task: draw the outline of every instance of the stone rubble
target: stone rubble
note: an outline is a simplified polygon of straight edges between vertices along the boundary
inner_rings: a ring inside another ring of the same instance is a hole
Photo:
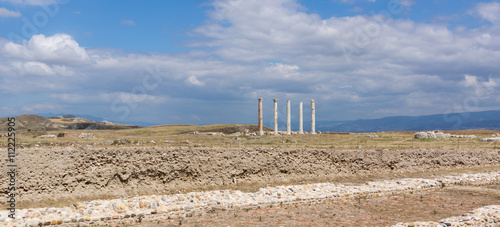
[[[417,139],[446,139],[451,137],[452,138],[465,138],[474,139],[477,137],[474,135],[454,135],[437,131],[428,131],[424,132],[419,132],[415,133],[414,138]]]
[[[479,141],[486,142],[493,142],[500,141],[500,137],[492,137],[490,138],[483,138]]]
[[[443,219],[438,222],[422,222],[402,223],[398,223],[392,227],[415,227],[434,226],[438,227],[455,226],[500,226],[500,205],[492,205],[479,208],[462,215],[462,216]]]
[[[255,192],[249,193],[233,190],[225,190],[198,192],[193,192],[182,194],[141,196],[109,200],[97,200],[85,202],[79,202],[68,206],[57,208],[51,207],[16,210],[16,219],[7,218],[9,211],[0,211],[0,226],[30,226],[67,224],[72,225],[82,225],[103,224],[111,220],[135,220],[145,218],[176,218],[203,214],[212,210],[222,210],[269,206],[275,204],[285,204],[300,203],[330,199],[366,198],[408,193],[416,191],[431,190],[454,184],[467,185],[482,185],[500,182],[500,172],[489,172],[491,173],[465,174],[454,176],[446,176],[433,179],[410,178],[369,182],[362,185],[349,186],[331,183],[324,183],[301,185],[278,186],[262,188]],[[487,222],[500,220],[500,215],[498,207],[493,206],[472,212],[468,221],[474,221],[476,217]],[[443,220],[443,223],[461,223],[453,218]],[[397,226],[416,226],[418,225],[401,223]],[[483,218],[483,214],[487,214],[488,219]],[[423,226],[437,226],[432,224]]]

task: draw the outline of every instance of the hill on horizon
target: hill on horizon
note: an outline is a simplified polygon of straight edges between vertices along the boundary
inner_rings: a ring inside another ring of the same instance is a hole
[[[84,118],[76,117],[73,115],[69,115],[57,116],[48,118],[36,115],[28,114],[15,117],[16,121],[16,129],[25,129],[47,131],[57,130],[64,129],[98,129],[96,130],[105,129],[119,129],[138,128],[141,126],[119,124],[106,121],[100,122],[95,121]],[[8,118],[0,118],[0,131],[4,131],[7,130]]]
[[[387,117],[376,119],[363,119],[351,121],[322,121],[316,122],[316,127],[318,131],[348,132],[366,132],[389,131],[417,131],[440,130],[466,130],[475,129],[496,130],[500,130],[500,110],[494,110],[490,111],[470,112],[457,113],[416,116],[401,116]]]
[[[441,130],[469,130],[473,129],[496,130],[500,130],[500,110],[494,110],[490,111],[470,112],[416,116],[399,116],[387,117],[376,119],[364,119],[349,121],[316,121],[316,130],[323,132],[366,132],[389,131],[418,131]],[[117,123],[112,123],[97,117],[92,116],[92,119],[84,118],[80,115],[65,114],[65,115],[45,117],[34,115],[22,115],[16,118],[19,127],[25,129],[51,130],[66,129],[118,129],[142,127],[143,126],[128,125]],[[6,128],[7,118],[0,118],[0,130]],[[309,131],[310,123],[306,121],[304,124],[304,131]],[[298,131],[297,125],[292,125],[292,130]],[[98,119],[103,121],[97,121],[93,119]],[[149,127],[154,126],[152,123]]]

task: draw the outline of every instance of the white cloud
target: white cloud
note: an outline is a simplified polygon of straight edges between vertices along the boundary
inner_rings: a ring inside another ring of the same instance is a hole
[[[491,22],[494,23],[498,22],[500,19],[500,3],[498,2],[480,2],[482,3],[478,3],[472,12],[476,14],[482,18]]]
[[[12,64],[13,70],[17,72],[18,74],[23,75],[34,75],[47,76],[54,75],[54,72],[51,67],[43,63],[39,62],[38,62],[29,61],[24,63],[18,62]]]
[[[190,85],[199,86],[204,86],[205,84],[205,83],[199,80],[194,76],[192,76],[194,75],[190,76],[186,79],[186,83]]]
[[[10,57],[28,60],[34,60],[62,64],[77,64],[88,63],[90,59],[84,48],[80,47],[78,43],[70,36],[65,34],[58,34],[53,36],[47,37],[44,35],[34,35],[29,41],[22,44],[16,44],[12,42],[5,43],[2,49],[3,53]]]
[[[17,18],[22,16],[20,12],[12,11],[11,11],[5,8],[1,7],[0,8],[0,17],[9,18],[9,17],[16,18]]]
[[[83,48],[70,36],[62,34],[46,37],[40,34],[20,45],[0,40],[0,95],[25,93],[40,94],[50,91],[51,102],[66,105],[82,104],[82,108],[99,110],[117,118],[120,114],[112,112],[109,103],[119,99],[126,108],[131,102],[138,105],[130,110],[143,118],[159,115],[166,116],[203,116],[203,121],[228,122],[218,114],[222,111],[237,119],[253,119],[255,98],[262,97],[269,104],[273,98],[290,99],[294,102],[317,99],[318,118],[339,119],[371,118],[395,115],[444,113],[452,106],[459,105],[479,87],[484,87],[494,97],[500,96],[497,86],[500,75],[500,31],[493,26],[485,26],[474,29],[449,30],[446,26],[420,23],[409,20],[384,19],[378,16],[360,16],[322,18],[316,14],[307,14],[295,0],[213,0],[209,19],[194,31],[200,38],[192,46],[209,48],[172,55],[139,53],[129,54],[111,49]],[[347,45],[354,48],[348,62],[343,49]],[[481,104],[493,108],[495,104],[481,100]],[[204,108],[192,108],[207,103],[211,106]],[[147,67],[155,68],[153,77]],[[90,100],[97,100],[95,107]],[[138,95],[132,91],[140,91],[144,91]],[[144,88],[154,85],[150,90]],[[154,105],[160,103],[169,105]]]
[[[6,2],[10,2],[14,4],[25,5],[46,5],[60,3],[64,3],[68,1],[69,0],[0,0],[1,1]]]
[[[416,3],[412,0],[399,0],[399,4],[403,5],[401,6],[409,7],[415,4]]]
[[[135,26],[136,25],[134,21],[130,20],[122,20],[121,23],[127,25]]]

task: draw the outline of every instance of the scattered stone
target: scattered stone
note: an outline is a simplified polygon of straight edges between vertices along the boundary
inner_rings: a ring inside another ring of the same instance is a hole
[[[371,138],[377,138],[380,136],[376,135],[366,135],[366,137]]]
[[[47,139],[53,139],[58,137],[55,135],[42,135],[38,138]]]
[[[419,132],[415,133],[414,138],[417,139],[445,139],[451,137],[451,134],[445,133],[447,134],[437,131],[428,131],[426,132]]]
[[[437,131],[429,131],[425,132],[419,132],[415,133],[414,138],[417,139],[446,139],[451,137],[456,138],[465,138],[474,139],[477,137],[474,135],[452,135],[448,133],[445,133]]]
[[[29,226],[33,223],[39,223],[41,219],[43,224],[52,225],[64,223],[72,223],[83,222],[84,226],[90,224],[91,221],[134,218],[137,216],[151,218],[149,215],[168,213],[173,217],[184,217],[195,212],[202,214],[214,210],[227,210],[245,207],[260,207],[272,204],[289,203],[314,200],[318,201],[326,199],[340,199],[355,198],[362,195],[368,198],[430,190],[441,188],[444,185],[483,185],[500,182],[500,172],[488,172],[490,173],[468,174],[440,177],[433,179],[408,178],[396,180],[388,180],[369,182],[362,185],[347,185],[328,183],[323,183],[300,185],[277,186],[262,188],[255,192],[245,192],[234,190],[227,190],[181,193],[169,195],[161,195],[139,196],[130,198],[107,200],[97,200],[77,203],[73,205],[61,208],[44,208],[22,209],[16,210],[16,219],[7,219],[2,223],[6,226]],[[441,224],[450,223],[454,226],[461,226],[468,222],[473,226],[480,226],[484,223],[497,223],[500,212],[500,205],[480,208],[460,217],[444,219],[439,223],[429,222],[434,225],[417,225],[413,223],[399,223],[395,226],[437,226]],[[0,217],[7,217],[8,211],[0,211]],[[44,215],[35,217],[26,214],[32,214],[36,213]],[[232,178],[233,183],[237,183],[237,178]]]
[[[100,143],[103,145],[112,145],[113,143],[113,141],[104,141]]]
[[[486,142],[493,142],[500,141],[500,137],[492,137],[490,138],[483,138],[479,141]]]
[[[392,227],[399,227],[422,226],[498,226],[499,219],[500,215],[500,205],[492,205],[478,208],[472,211],[470,211],[458,217],[454,217],[443,219],[438,222],[432,222],[434,221],[426,222],[399,223],[398,223]]]
[[[83,139],[90,138],[95,138],[94,134],[92,133],[81,133],[78,137]]]
[[[126,144],[131,142],[129,140],[125,138],[121,138],[121,139],[114,140],[112,144],[113,145],[121,145]]]
[[[477,137],[474,135],[451,135],[451,137],[458,138],[465,138],[474,139]]]

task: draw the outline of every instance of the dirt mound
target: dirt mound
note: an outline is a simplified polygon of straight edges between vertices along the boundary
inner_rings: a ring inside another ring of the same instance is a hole
[[[236,186],[243,191],[246,186],[255,188],[260,186],[320,181],[334,181],[339,177],[373,175],[390,173],[413,172],[454,169],[483,166],[500,166],[499,152],[494,150],[343,150],[324,149],[274,148],[164,148],[160,147],[138,148],[103,148],[81,149],[68,147],[45,149],[18,149],[17,197],[20,207],[26,207],[70,204],[74,201],[150,194],[169,193],[190,190],[204,190]],[[8,181],[5,173],[0,178],[1,187],[0,192],[5,195]]]
[[[227,135],[230,134],[239,133],[258,132],[259,130],[258,125],[238,125],[234,126],[230,126],[213,129],[202,130],[199,132],[219,132]],[[271,131],[273,130],[265,126],[263,128],[264,131]]]
[[[45,131],[50,130],[56,130],[61,128],[65,128],[67,127],[63,124],[53,123],[50,119],[43,117],[35,115],[22,115],[15,118],[16,120],[16,129],[28,129]],[[0,118],[0,131],[4,131],[8,128],[7,124],[8,122],[8,118]]]
[[[20,115],[22,116],[15,117],[16,121],[16,130],[28,130],[49,131],[63,129],[76,129],[74,130],[84,129],[107,130],[121,129],[138,128],[142,128],[139,126],[116,124],[112,125],[93,121],[88,119],[82,118],[53,118],[51,119],[35,115]],[[0,131],[6,131],[8,128],[8,118],[0,118]]]

